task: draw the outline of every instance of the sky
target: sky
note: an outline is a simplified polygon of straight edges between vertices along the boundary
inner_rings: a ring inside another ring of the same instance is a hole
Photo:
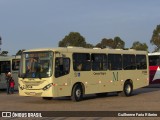
[[[78,32],[85,38],[86,42],[95,45],[100,42],[104,38],[113,38],[119,36],[125,43],[125,48],[130,48],[135,41],[139,41],[148,45],[150,53],[152,52],[155,46],[151,45],[150,42],[153,32],[156,26],[160,24],[160,6],[160,0],[0,0],[0,35],[2,39],[1,51],[8,51],[10,55],[15,55],[18,50],[23,49],[41,48],[54,47],[58,47],[59,41],[63,39],[67,35],[71,32]]]

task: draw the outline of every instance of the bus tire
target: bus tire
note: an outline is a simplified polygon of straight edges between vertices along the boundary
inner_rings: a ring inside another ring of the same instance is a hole
[[[77,84],[73,87],[72,91],[71,100],[77,102],[82,100],[83,98],[83,93],[82,86],[78,84]]]
[[[52,97],[43,97],[44,100],[52,100]]]
[[[132,95],[133,90],[133,86],[131,82],[127,81],[124,83],[123,92],[120,92],[119,95],[122,96],[127,96],[128,97]]]

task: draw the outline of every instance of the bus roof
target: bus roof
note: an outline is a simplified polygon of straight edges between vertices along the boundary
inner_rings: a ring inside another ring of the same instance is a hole
[[[149,56],[158,55],[160,55],[160,52],[156,52],[152,53],[148,53]]]
[[[0,61],[13,59],[20,59],[22,57],[20,56],[0,56]]]
[[[47,51],[62,52],[78,52],[87,53],[85,52],[94,53],[92,52],[97,53],[111,53],[109,52],[114,53],[124,53],[128,54],[126,53],[139,54],[147,54],[147,52],[145,51],[139,51],[131,49],[127,50],[119,49],[113,49],[107,48],[103,49],[99,48],[91,48],[75,47],[60,47],[56,48],[41,48],[26,50],[22,52],[34,52],[43,51]]]

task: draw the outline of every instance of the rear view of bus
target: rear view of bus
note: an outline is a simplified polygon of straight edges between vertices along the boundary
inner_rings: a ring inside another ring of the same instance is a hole
[[[0,89],[5,89],[7,88],[6,79],[6,73],[11,72],[11,74],[15,82],[15,86],[14,89],[17,90],[18,90],[18,74],[20,62],[20,56],[0,56]]]
[[[154,53],[150,53],[148,54],[149,58],[149,63],[150,77],[150,84],[155,84],[160,83],[160,52],[156,52]]]

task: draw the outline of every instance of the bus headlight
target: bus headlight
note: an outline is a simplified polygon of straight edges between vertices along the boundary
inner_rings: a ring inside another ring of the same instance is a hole
[[[53,84],[51,83],[47,85],[43,88],[42,89],[42,90],[46,90],[50,88]]]

